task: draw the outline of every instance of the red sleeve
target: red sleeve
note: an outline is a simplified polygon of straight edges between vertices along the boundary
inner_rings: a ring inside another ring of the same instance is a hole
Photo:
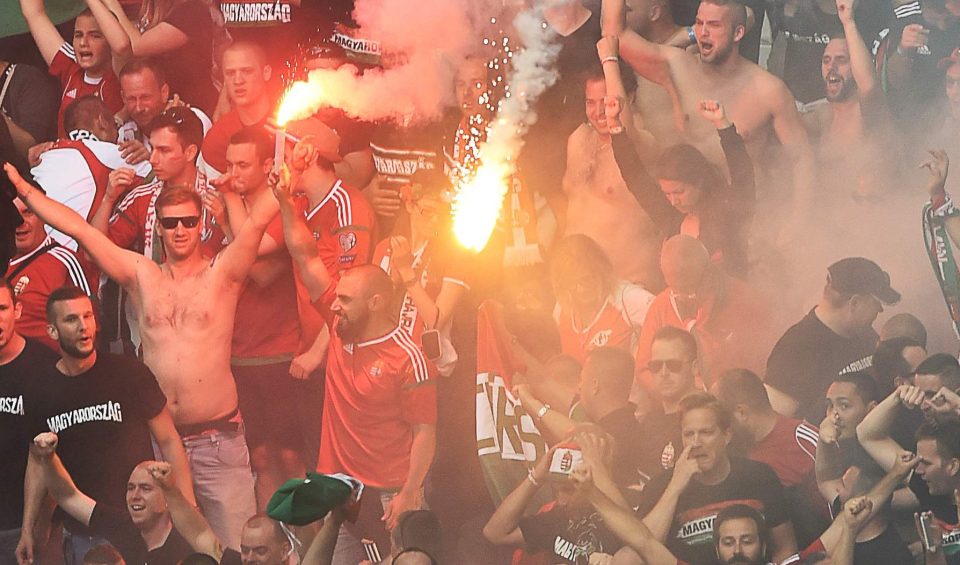
[[[70,77],[80,68],[74,59],[67,55],[67,50],[72,50],[68,43],[64,43],[55,55],[49,66],[48,71],[51,75],[57,77],[60,82],[61,86],[65,86]]]
[[[437,419],[436,372],[434,365],[427,360],[418,348],[404,368],[402,375],[401,403],[404,420],[411,424],[436,424]]]
[[[823,543],[821,538],[818,538],[813,542],[806,548],[801,551],[799,555],[801,559],[805,559],[811,555],[818,552],[825,552],[827,551]]]
[[[137,206],[135,204],[125,210],[116,212],[111,218],[108,225],[108,237],[112,241],[119,247],[126,249],[133,249],[142,234],[144,219],[137,214]]]
[[[281,216],[277,215],[270,223],[267,227],[265,233],[271,237],[276,242],[280,248],[286,249]]]

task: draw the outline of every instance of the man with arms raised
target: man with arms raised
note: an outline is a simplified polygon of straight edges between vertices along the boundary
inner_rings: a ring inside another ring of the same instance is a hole
[[[229,365],[231,339],[238,296],[256,255],[264,230],[275,213],[275,203],[264,200],[251,214],[234,241],[211,261],[203,257],[200,250],[200,197],[191,189],[168,188],[156,201],[157,229],[168,258],[161,266],[138,254],[122,250],[75,213],[48,198],[22,179],[11,165],[4,166],[22,199],[43,220],[75,238],[103,271],[129,292],[141,334],[144,361],[152,370],[169,401],[170,411],[194,463],[198,499],[219,538],[230,547],[237,547],[242,520],[254,513],[253,478],[246,463],[248,455],[237,405],[236,389]]]
[[[747,8],[733,0],[710,0],[701,3],[694,28],[699,49],[696,55],[676,48],[651,43],[629,29],[623,29],[623,0],[604,0],[603,35],[620,35],[619,50],[622,56],[639,75],[664,86],[668,91],[675,90],[683,116],[683,138],[696,146],[715,163],[722,163],[722,158],[716,136],[706,121],[687,119],[697,113],[696,105],[702,99],[715,99],[721,103],[750,148],[756,153],[767,144],[770,127],[793,158],[798,214],[806,213],[813,186],[813,163],[811,149],[792,96],[783,82],[738,54],[738,47],[746,32]]]

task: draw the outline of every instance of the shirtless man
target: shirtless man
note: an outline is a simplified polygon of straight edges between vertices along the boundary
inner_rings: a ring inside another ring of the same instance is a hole
[[[157,202],[158,231],[168,259],[160,266],[142,255],[119,248],[76,213],[49,198],[21,178],[16,169],[7,163],[4,168],[20,197],[42,220],[74,238],[99,267],[129,293],[140,327],[144,362],[156,375],[190,459],[197,499],[217,535],[229,547],[238,547],[242,522],[255,512],[253,478],[246,462],[249,458],[237,407],[237,394],[229,362],[235,310],[242,284],[255,260],[264,230],[278,209],[275,199],[260,200],[232,242],[210,262],[200,254],[200,197],[190,188],[172,188],[163,192]],[[225,462],[236,462],[232,468]]]
[[[879,190],[882,179],[889,179],[893,172],[888,166],[896,161],[882,158],[887,153],[882,145],[885,139],[890,139],[890,117],[883,92],[879,86],[872,58],[853,18],[853,0],[836,0],[838,15],[844,29],[844,36],[832,39],[826,47],[822,59],[821,72],[825,87],[827,103],[815,103],[811,105],[811,111],[803,115],[804,124],[812,135],[819,137],[818,152],[818,165],[840,175],[830,175],[837,188],[850,187],[859,195],[867,195]],[[849,189],[837,191],[840,196],[848,196]]]
[[[661,237],[657,228],[627,188],[621,176],[612,150],[610,130],[604,112],[604,98],[607,92],[602,69],[598,69],[586,78],[584,85],[588,123],[582,124],[569,136],[567,146],[567,163],[562,186],[568,199],[566,235],[585,234],[598,243],[610,258],[618,278],[640,284],[647,288],[656,288],[658,281],[658,256]]]
[[[700,54],[695,54],[650,42],[623,26],[623,0],[604,0],[603,32],[605,36],[620,35],[620,54],[638,74],[668,88],[675,88],[683,114],[683,139],[697,147],[715,163],[722,163],[722,156],[715,132],[706,121],[689,119],[696,111],[697,103],[703,99],[715,99],[721,103],[754,154],[755,162],[763,162],[757,155],[767,144],[771,128],[792,158],[796,188],[794,197],[796,218],[802,218],[810,210],[814,183],[813,155],[792,96],[782,81],[739,55],[738,48],[748,25],[746,8],[733,0],[706,0],[700,4],[694,29]]]

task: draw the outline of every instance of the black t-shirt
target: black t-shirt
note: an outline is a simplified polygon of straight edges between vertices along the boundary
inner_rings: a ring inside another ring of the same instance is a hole
[[[164,543],[159,547],[149,551],[139,531],[126,511],[97,503],[90,518],[90,532],[109,541],[121,554],[127,564],[172,565],[195,552],[175,528],[171,529]]]
[[[926,46],[916,50],[911,67],[911,79],[905,84],[889,90],[894,115],[912,123],[921,110],[931,105],[943,95],[944,70],[938,69],[939,60],[949,56],[955,48],[960,47],[960,25],[954,23],[945,30],[941,30],[925,21],[921,12],[921,5],[919,1],[895,7],[895,11],[898,16],[892,26],[888,51],[893,54],[899,44],[903,29],[909,24],[919,24],[929,31]]]
[[[812,422],[821,422],[825,414],[825,393],[836,376],[849,372],[866,370],[871,366],[872,358],[878,339],[876,332],[871,328],[867,328],[857,336],[849,338],[838,335],[820,321],[812,310],[802,320],[787,330],[774,347],[768,359],[765,382],[774,388],[792,397],[799,405],[796,417]]]
[[[568,506],[557,506],[546,512],[523,518],[519,524],[527,549],[530,553],[545,551],[551,554],[549,565],[562,564],[587,565],[591,554],[598,553],[613,555],[622,547],[622,543],[605,525],[600,515],[592,510],[579,511]]]
[[[682,437],[679,412],[665,414],[660,410],[646,414],[640,422],[641,435],[637,470],[644,484],[648,483],[656,477],[673,468],[676,459],[683,450]]]
[[[712,537],[714,519],[723,508],[736,504],[746,504],[761,512],[771,528],[789,521],[788,506],[784,489],[773,470],[767,464],[731,456],[729,476],[717,485],[705,485],[693,479],[680,496],[672,524],[668,533],[667,546],[678,559],[687,563],[696,564],[713,563],[715,552]],[[644,516],[651,511],[663,494],[673,474],[671,470],[654,479],[644,491],[642,502],[638,510],[638,516]]]
[[[101,352],[92,368],[78,376],[65,376],[54,366],[36,376],[30,389],[27,410],[30,437],[42,432],[51,431],[59,435],[58,454],[79,490],[100,503],[117,508],[126,508],[125,491],[129,476],[136,465],[154,457],[147,423],[161,412],[166,404],[166,399],[150,370],[136,359]],[[66,523],[72,532],[84,533],[77,522],[70,520]]]
[[[56,138],[57,117],[60,101],[59,92],[55,81],[51,81],[51,76],[45,71],[26,64],[9,65],[5,73],[0,73],[0,90],[8,75],[12,73],[7,91],[2,100],[2,110],[15,124],[29,133],[38,142],[51,141]]]
[[[787,0],[781,8],[780,25],[786,44],[783,79],[797,100],[805,104],[825,97],[825,88],[821,72],[821,60],[826,46],[832,38],[843,37],[843,28],[838,16],[821,10],[817,2],[806,0]],[[857,4],[855,14],[858,29],[868,49],[875,53],[881,40],[881,31],[886,29],[891,16],[889,3],[876,0],[866,0]]]
[[[183,32],[189,39],[186,44],[159,57],[166,73],[171,94],[177,94],[186,102],[201,109],[208,115],[212,115],[217,103],[218,93],[212,82],[214,25],[209,9],[202,0],[187,0],[176,5],[164,21]]]
[[[0,465],[0,530],[19,528],[22,520],[24,491],[23,485],[29,445],[32,439],[28,434],[27,417],[25,406],[29,400],[24,395],[36,373],[54,365],[58,358],[48,347],[28,339],[24,349],[13,361],[0,366],[0,452],[5,460]]]
[[[914,561],[912,554],[892,523],[876,538],[855,544],[854,555],[854,565],[913,565]]]
[[[595,422],[614,438],[614,448],[612,468],[612,473],[617,484],[623,487],[642,484],[639,469],[643,445],[643,439],[639,423],[634,415],[635,407],[633,403],[612,412]]]

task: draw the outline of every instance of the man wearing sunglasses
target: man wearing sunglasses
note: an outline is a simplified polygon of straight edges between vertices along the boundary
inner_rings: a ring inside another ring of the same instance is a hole
[[[277,212],[275,199],[260,200],[230,244],[211,261],[200,252],[202,202],[192,187],[168,187],[157,197],[155,230],[168,257],[162,266],[121,248],[66,207],[50,199],[21,178],[9,163],[5,168],[21,199],[44,221],[76,239],[98,266],[130,294],[141,334],[144,363],[152,369],[169,403],[170,411],[190,457],[198,502],[219,538],[229,547],[238,547],[241,523],[254,512],[253,479],[248,465],[249,455],[237,406],[236,388],[229,363],[235,311],[241,288],[255,260],[265,228]]]

